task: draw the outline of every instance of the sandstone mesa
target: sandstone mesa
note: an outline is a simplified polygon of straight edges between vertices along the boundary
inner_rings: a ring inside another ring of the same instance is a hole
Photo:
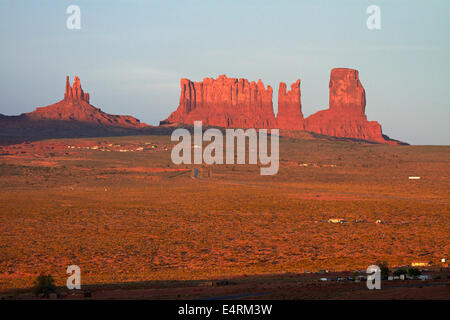
[[[228,78],[223,74],[216,79],[206,78],[199,82],[194,82],[188,79],[181,79],[181,90],[178,108],[165,120],[160,122],[162,130],[166,124],[192,124],[196,121],[202,121],[204,126],[214,126],[228,128],[280,129],[286,132],[311,132],[334,137],[367,141],[375,143],[392,144],[396,145],[405,143],[391,139],[382,133],[381,125],[375,121],[368,121],[365,113],[366,101],[365,91],[359,79],[359,74],[357,70],[345,68],[336,68],[331,70],[329,85],[329,108],[315,113],[305,119],[302,112],[300,79],[291,84],[289,90],[284,82],[279,83],[278,96],[278,112],[275,117],[273,106],[273,89],[269,84],[267,88],[261,80],[251,82],[246,79]],[[64,97],[61,101],[45,107],[38,107],[35,111],[15,116],[5,116],[0,114],[0,122],[7,135],[22,134],[25,128],[34,128],[31,136],[46,131],[46,136],[59,135],[58,131],[75,130],[77,124],[106,129],[111,128],[141,131],[152,127],[131,116],[108,114],[90,104],[90,94],[83,91],[79,78],[75,76],[72,87],[67,76]],[[95,130],[88,131],[82,134],[95,134]]]
[[[195,121],[201,121],[204,125],[241,128],[275,128],[285,130],[303,130],[335,137],[348,138],[378,143],[393,144],[401,143],[382,134],[381,125],[375,121],[368,121],[365,112],[366,102],[365,91],[359,79],[359,74],[357,70],[345,68],[333,68],[331,72],[329,86],[329,108],[315,113],[305,119],[301,107],[301,101],[300,78],[293,84],[288,92],[285,83],[280,83],[278,93],[278,115],[274,115],[272,99],[272,90],[270,86],[265,87],[261,80],[249,82],[245,79],[228,78],[223,74],[216,79],[206,78],[201,82],[194,82],[187,79],[181,79],[181,90],[179,107],[166,119],[159,124],[191,124]]]
[[[223,74],[216,79],[206,78],[201,82],[193,82],[187,79],[181,79],[181,91],[179,107],[166,121],[162,121],[162,124],[167,123],[176,123],[193,124],[194,121],[200,120],[206,125],[224,127],[247,128],[272,128],[276,127],[276,119],[273,111],[272,96],[272,88],[268,85],[267,90],[261,80],[257,82],[250,82],[245,79],[228,78]]]

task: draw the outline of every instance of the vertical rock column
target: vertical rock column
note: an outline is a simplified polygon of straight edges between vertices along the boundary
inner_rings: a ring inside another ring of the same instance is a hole
[[[291,85],[291,90],[286,93],[286,84],[282,81],[279,86],[278,97],[278,103],[277,124],[280,129],[299,130],[304,130],[304,119],[301,108],[301,99],[300,82],[300,78],[296,82]]]
[[[81,100],[86,102],[89,103],[89,95],[88,93],[84,93],[81,87],[81,84],[78,76],[75,76],[73,85],[71,88],[70,84],[69,77],[68,75],[66,78],[66,84],[65,89],[64,100]]]

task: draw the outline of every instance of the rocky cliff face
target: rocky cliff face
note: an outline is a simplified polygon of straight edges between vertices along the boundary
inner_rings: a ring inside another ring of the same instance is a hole
[[[331,69],[329,88],[329,109],[320,111],[306,118],[305,123],[305,130],[330,136],[351,138],[382,143],[389,143],[391,142],[382,135],[381,125],[375,121],[367,121],[365,113],[366,102],[365,91],[359,80],[358,70],[342,68]]]
[[[171,114],[168,119],[161,122],[162,124],[169,123],[180,123],[191,124],[197,120],[201,120],[206,125],[225,127],[254,128],[270,128],[276,125],[275,117],[273,112],[272,95],[272,88],[268,85],[267,90],[261,80],[257,82],[250,82],[245,79],[228,78],[224,75],[220,75],[217,79],[206,78],[201,82],[193,82],[187,79],[181,79],[181,92],[179,105],[176,111]]]
[[[283,82],[280,83],[278,93],[278,104],[277,123],[278,127],[283,129],[298,130],[304,130],[304,119],[301,108],[301,99],[300,82],[300,78],[296,82],[291,85],[291,90],[286,93],[286,84]]]
[[[79,78],[75,76],[73,86],[70,86],[69,77],[66,78],[66,84],[64,96],[64,99],[54,104],[44,107],[38,107],[35,111],[21,115],[22,117],[33,120],[55,120],[74,121],[90,123],[102,126],[120,127],[127,128],[140,128],[148,125],[142,123],[137,119],[131,116],[112,115],[108,114],[93,106],[89,103],[90,95],[82,90]]]
[[[228,78],[223,75],[216,79],[206,78],[201,82],[193,82],[187,79],[181,79],[181,89],[180,102],[177,110],[170,115],[168,119],[161,121],[161,124],[178,123],[191,124],[198,119],[205,125],[241,128],[274,128],[290,130],[304,130],[330,136],[370,141],[371,142],[397,144],[398,142],[383,135],[380,124],[375,121],[367,121],[365,113],[366,102],[365,91],[359,79],[358,70],[343,68],[336,68],[331,70],[329,86],[329,109],[320,111],[304,119],[301,108],[301,102],[300,79],[293,83],[290,90],[286,92],[286,84],[282,82],[279,86],[278,99],[278,113],[275,120],[272,104],[272,89],[269,85],[266,89],[260,79],[257,83],[242,79]]]
[[[88,103],[89,103],[89,94],[84,92],[81,87],[80,81],[78,76],[75,76],[74,80],[73,87],[70,86],[69,76],[67,76],[66,79],[66,85],[64,97],[64,100],[68,101],[71,100],[75,100],[84,101]]]
[[[329,108],[334,112],[342,112],[349,115],[351,114],[356,115],[365,115],[365,108],[366,104],[365,91],[359,80],[359,73],[357,70],[344,68],[336,68],[331,70],[329,86]]]

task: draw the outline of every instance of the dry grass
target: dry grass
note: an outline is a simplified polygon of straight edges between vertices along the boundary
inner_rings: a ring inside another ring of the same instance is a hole
[[[450,147],[408,146],[395,147],[334,141],[282,139],[280,147],[280,170],[277,176],[260,176],[258,166],[233,165],[214,166],[212,178],[190,179],[190,172],[178,171],[190,166],[174,166],[170,161],[169,136],[143,136],[115,138],[52,140],[25,145],[4,147],[0,159],[0,290],[29,287],[38,273],[51,273],[59,286],[65,284],[67,266],[74,264],[81,266],[83,283],[113,283],[129,281],[207,279],[233,275],[313,271],[321,269],[338,270],[362,270],[376,261],[385,260],[391,265],[402,265],[417,261],[437,261],[450,254],[449,181]],[[156,144],[160,148],[138,152],[101,151],[86,149],[67,149],[67,145],[97,145],[122,144],[124,148],[135,148],[146,143]],[[345,218],[346,224],[327,223],[328,218]],[[422,176],[422,180],[407,180],[411,175]],[[374,224],[380,218],[384,224]]]

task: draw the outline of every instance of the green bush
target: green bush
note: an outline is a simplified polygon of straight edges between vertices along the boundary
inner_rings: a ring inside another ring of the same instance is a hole
[[[384,280],[388,279],[389,271],[388,265],[387,262],[377,262],[377,264],[380,268],[381,272],[381,279],[385,279]]]
[[[408,273],[405,269],[399,269],[395,271],[394,271],[393,275],[396,276],[404,275]]]
[[[32,290],[35,295],[44,294],[44,296],[48,296],[51,292],[52,293],[56,291],[56,286],[55,286],[53,277],[50,275],[44,275],[42,274],[36,278],[34,282],[34,285]]]
[[[411,268],[409,269],[408,270],[408,275],[414,278],[415,278],[421,275],[422,274],[420,270],[416,268]]]

